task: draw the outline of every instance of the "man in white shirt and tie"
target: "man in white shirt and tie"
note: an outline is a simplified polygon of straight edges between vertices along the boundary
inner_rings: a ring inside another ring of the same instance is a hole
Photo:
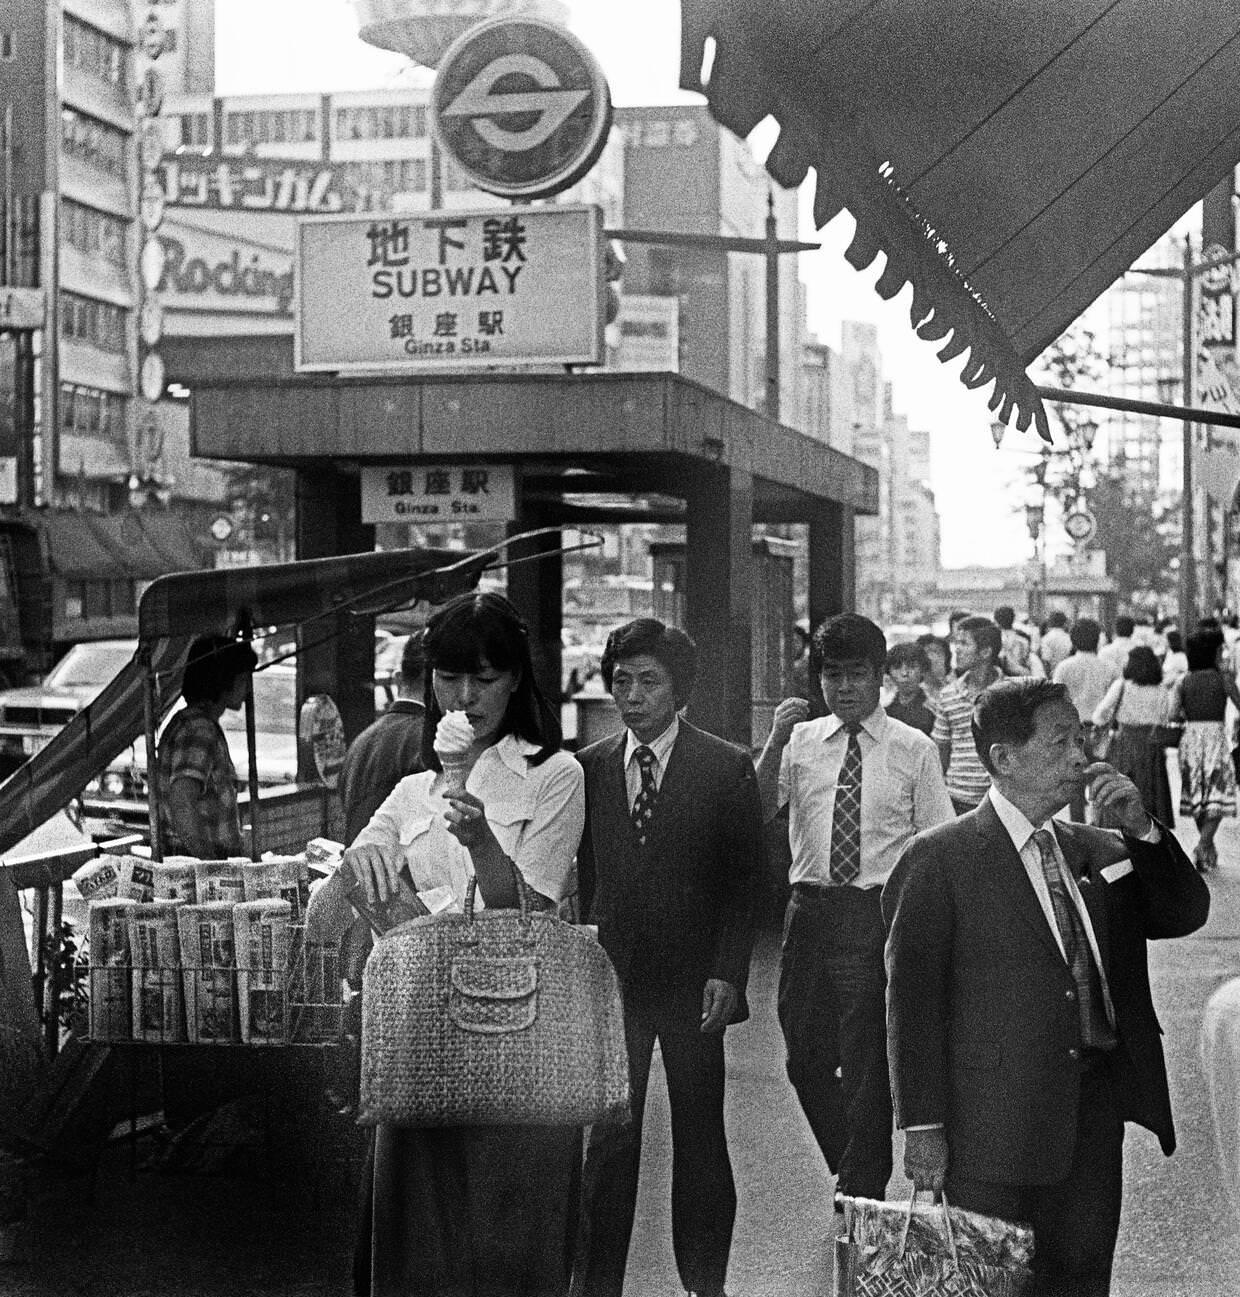
[[[756,769],[767,820],[788,804],[792,889],[785,921],[778,1004],[788,1075],[829,1168],[837,1177],[835,1194],[882,1199],[892,1168],[892,1112],[886,1054],[883,947],[880,892],[903,846],[916,832],[953,818],[937,749],[925,734],[887,716],[879,702],[887,651],[883,631],[867,618],[849,613],[827,620],[813,636],[823,693],[832,715],[810,721],[804,699],[782,700]]]
[[[979,697],[973,714],[974,743],[994,782],[978,809],[917,837],[906,847],[882,895],[887,941],[889,1053],[897,1123],[906,1135],[905,1169],[918,1188],[944,1190],[952,1205],[1033,1225],[1034,1291],[1039,1297],[1104,1297],[1108,1290],[1121,1204],[1124,1121],[1133,1120],[1154,1132],[1169,1155],[1175,1142],[1159,1028],[1150,996],[1146,942],[1194,932],[1207,918],[1210,894],[1168,829],[1148,817],[1134,783],[1103,762],[1088,764],[1076,710],[1062,684],[1026,679],[998,682]],[[1122,833],[1051,819],[1088,784],[1093,802],[1113,814]]]

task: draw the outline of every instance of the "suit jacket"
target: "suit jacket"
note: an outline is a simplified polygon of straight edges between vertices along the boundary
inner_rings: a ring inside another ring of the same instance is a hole
[[[696,1028],[700,1020],[702,991],[707,978],[731,982],[739,992],[734,1022],[749,1016],[745,993],[754,934],[754,907],[764,877],[762,815],[752,759],[744,749],[704,732],[681,719],[643,848],[632,825],[623,765],[626,731],[602,740],[576,754],[585,771],[586,826],[578,856],[579,888],[586,920],[598,924],[600,940],[617,969],[627,1004],[641,1003],[679,1025]]]
[[[425,709],[422,703],[404,698],[393,701],[384,713],[358,735],[348,749],[339,775],[338,786],[345,814],[345,841],[348,846],[366,826],[375,812],[401,779],[424,768],[421,749]]]
[[[988,798],[974,811],[915,837],[905,849],[883,893],[888,981],[888,1044],[898,1126],[945,1123],[951,1168],[970,1178],[1009,1184],[1052,1184],[1066,1177],[1070,1168],[1077,1122],[1081,1036],[1074,982],[1016,849]],[[1122,1116],[1154,1131],[1167,1155],[1176,1146],[1160,1034],[1150,992],[1146,941],[1186,935],[1206,922],[1209,891],[1167,828],[1156,845],[1079,824],[1056,823],[1055,831],[1091,918],[1113,999],[1118,1039],[1115,1060],[1118,1105]]]

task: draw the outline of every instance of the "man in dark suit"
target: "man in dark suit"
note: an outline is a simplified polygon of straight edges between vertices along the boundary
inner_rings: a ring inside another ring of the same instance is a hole
[[[639,619],[615,630],[608,639],[600,670],[627,729],[578,753],[586,775],[587,822],[578,858],[582,907],[617,969],[623,996],[632,1085],[632,1124],[593,1128],[584,1169],[582,1225],[573,1290],[582,1297],[620,1297],[637,1194],[643,1113],[654,1042],[660,1043],[671,1108],[673,1245],[680,1277],[687,1291],[722,1297],[737,1200],[724,1129],[724,1029],[748,1016],[745,991],[753,939],[753,911],[762,876],[762,815],[749,752],[697,729],[677,715],[692,689],[697,653],[690,637],[653,619]]]
[[[425,657],[420,630],[409,636],[406,642],[397,679],[397,696],[374,722],[360,733],[349,747],[339,776],[338,787],[345,815],[345,843],[351,844],[401,779],[424,769],[421,748],[425,708],[422,702]]]
[[[1169,830],[1147,816],[1135,785],[1106,763],[1087,764],[1078,715],[1063,686],[1042,680],[1005,680],[982,693],[975,706],[972,732],[994,785],[975,811],[916,836],[906,848],[882,896],[887,939],[889,1055],[897,1122],[906,1132],[905,1170],[919,1188],[944,1189],[951,1204],[1033,1225],[1036,1294],[1107,1294],[1121,1207],[1123,1122],[1133,1120],[1154,1132],[1169,1155],[1175,1142],[1159,1027],[1150,995],[1146,942],[1191,933],[1208,918],[1209,892]],[[1086,786],[1095,805],[1117,817],[1122,834],[1050,818]]]

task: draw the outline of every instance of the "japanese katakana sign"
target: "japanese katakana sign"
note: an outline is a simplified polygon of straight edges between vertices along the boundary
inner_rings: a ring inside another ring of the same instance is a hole
[[[361,498],[362,522],[369,524],[384,522],[422,523],[506,521],[515,517],[514,475],[512,465],[476,464],[363,466],[361,470]]]
[[[306,371],[461,369],[539,363],[597,363],[601,361],[604,293],[600,211],[594,206],[539,207],[306,220],[299,222],[296,258],[296,369]]]

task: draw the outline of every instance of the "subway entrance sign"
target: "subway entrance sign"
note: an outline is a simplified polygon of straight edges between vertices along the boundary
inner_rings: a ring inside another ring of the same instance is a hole
[[[535,364],[599,363],[602,357],[604,292],[601,213],[595,206],[560,206],[308,219],[299,222],[295,260],[295,368],[300,371],[430,371]]]
[[[517,200],[551,196],[570,188],[590,170],[605,145],[612,119],[610,92],[602,70],[586,46],[561,26],[536,19],[502,18],[474,26],[454,42],[439,65],[431,96],[431,123],[440,148],[480,189]]]

